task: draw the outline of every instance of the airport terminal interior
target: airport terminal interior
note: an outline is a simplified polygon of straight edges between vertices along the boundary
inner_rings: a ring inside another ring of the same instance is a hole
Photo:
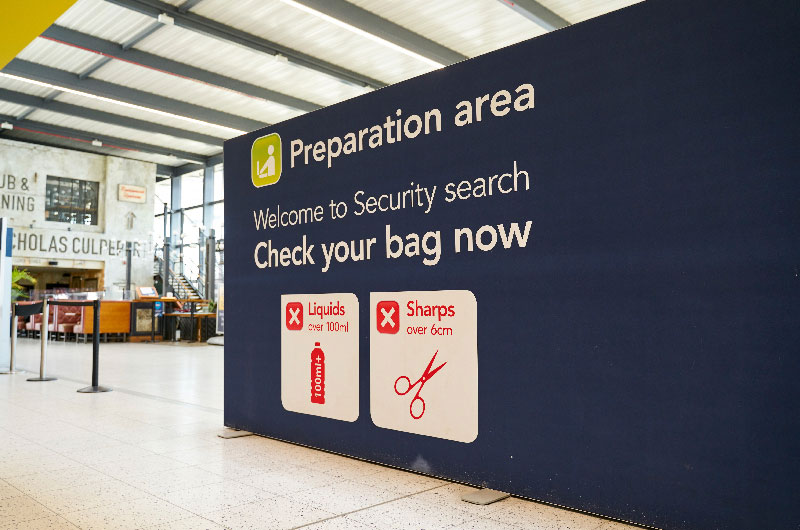
[[[100,383],[114,391],[87,395],[74,391],[92,383],[93,305],[49,305],[45,375],[58,380],[34,383],[26,380],[40,371],[43,313],[17,318],[16,374],[0,376],[0,528],[29,529],[262,529],[295,528],[342,529],[441,528],[614,530],[626,526],[604,518],[513,497],[483,507],[462,501],[461,496],[477,488],[260,436],[223,439],[224,317],[225,243],[222,141],[632,4],[632,0],[554,0],[514,4],[492,0],[429,2],[340,1],[214,0],[78,0],[24,48],[0,71],[0,155],[2,215],[13,230],[14,300],[94,301],[100,298]]]
[[[101,383],[114,389],[104,394],[79,394],[75,390],[87,384],[91,368],[91,345],[54,342],[48,350],[48,374],[59,377],[57,381],[35,384],[25,380],[37,372],[40,350],[37,341],[20,339],[17,369],[26,372],[0,378],[0,424],[5,454],[0,465],[0,528],[61,529],[277,529],[304,528],[325,530],[426,529],[450,528],[484,530],[497,529],[622,530],[633,527],[610,520],[520,498],[510,498],[484,506],[462,502],[462,495],[479,490],[474,487],[259,436],[224,439],[217,436],[223,429],[222,347],[211,345],[102,343]]]
[[[424,75],[434,83],[450,66],[592,20],[640,2],[628,0],[68,0],[26,40],[0,70],[0,184],[2,310],[0,331],[6,336],[0,354],[0,390],[0,529],[288,529],[349,530],[433,529],[490,530],[620,530],[643,527],[602,510],[581,509],[502,490],[502,484],[462,479],[470,473],[436,473],[427,465],[390,465],[392,459],[361,458],[364,452],[317,448],[303,430],[306,415],[285,437],[225,427],[232,396],[226,388],[225,307],[226,169],[222,143],[260,129],[375,94]],[[283,173],[303,163],[322,169],[344,163],[347,145],[330,141],[296,148],[283,138]],[[292,265],[306,249],[305,238],[295,255],[271,250],[254,251],[258,268]],[[415,133],[406,120],[404,145],[434,122],[423,106],[405,109],[420,124]],[[484,116],[524,110],[523,103],[485,97]],[[259,188],[276,174],[273,146],[267,144],[269,165],[253,167],[252,184]],[[242,296],[229,295],[230,327],[244,330]],[[437,411],[429,405],[416,412],[419,391],[404,402],[410,424]],[[509,158],[514,192],[530,173],[537,186],[535,170]],[[395,122],[399,143],[401,126],[392,113],[377,129],[390,142]],[[265,210],[264,230],[292,221]],[[394,327],[394,308],[380,305],[378,318]],[[291,304],[286,309],[286,330],[303,317]],[[363,131],[359,151],[381,145]],[[499,238],[492,226],[492,247],[500,240],[509,249],[503,226]],[[507,193],[502,176],[494,189],[495,196]],[[432,358],[420,382],[436,374]],[[474,243],[483,250],[485,235],[482,228]],[[399,389],[400,376],[389,394],[406,395]],[[303,140],[325,139],[312,130]],[[472,440],[453,437],[453,448]],[[229,240],[241,241],[229,225]],[[465,469],[481,457],[473,452]],[[262,326],[256,317],[246,326]]]

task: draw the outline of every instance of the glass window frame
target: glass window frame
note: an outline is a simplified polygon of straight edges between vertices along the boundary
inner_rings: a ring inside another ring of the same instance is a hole
[[[99,207],[100,183],[96,181],[70,178],[51,175],[47,175],[46,180],[45,203],[45,220],[51,222],[58,222],[77,225],[90,226],[97,226],[99,222]]]

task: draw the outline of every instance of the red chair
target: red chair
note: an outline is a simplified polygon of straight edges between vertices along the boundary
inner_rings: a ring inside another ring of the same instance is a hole
[[[86,320],[85,316],[86,312],[86,306],[81,306],[77,308],[79,311],[79,317],[78,321],[74,324],[73,329],[73,333],[75,334],[76,342],[78,342],[78,335],[82,335],[84,343],[86,340]]]
[[[38,332],[41,332],[41,328],[42,314],[36,314],[31,317],[30,321],[26,324],[25,329],[33,334],[34,338]],[[56,330],[56,324],[55,320],[56,316],[56,306],[52,305],[48,305],[48,332],[51,333]]]
[[[36,314],[31,316],[25,326],[26,331],[28,336],[31,336],[35,338],[37,333],[40,329],[41,323],[41,314]]]
[[[57,310],[56,331],[62,334],[65,342],[68,333],[76,333],[75,330],[76,326],[82,322],[82,306],[63,306],[59,305]]]

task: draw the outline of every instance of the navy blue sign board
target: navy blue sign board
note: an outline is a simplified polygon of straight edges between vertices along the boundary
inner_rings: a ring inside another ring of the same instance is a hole
[[[682,529],[796,528],[798,519],[798,370],[800,354],[800,188],[798,156],[798,5],[794,2],[652,0],[347,101],[225,142],[230,327],[225,356],[225,425],[257,433],[655,527]],[[436,418],[449,425],[438,430],[429,425]]]

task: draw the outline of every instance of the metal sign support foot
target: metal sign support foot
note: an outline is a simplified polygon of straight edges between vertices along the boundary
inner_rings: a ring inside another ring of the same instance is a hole
[[[227,428],[220,432],[217,436],[224,439],[230,439],[248,436],[252,436],[253,434],[252,432],[239,430]]]
[[[486,488],[464,494],[462,497],[462,501],[480,505],[487,505],[508,498],[511,494],[490,489],[484,489]]]

